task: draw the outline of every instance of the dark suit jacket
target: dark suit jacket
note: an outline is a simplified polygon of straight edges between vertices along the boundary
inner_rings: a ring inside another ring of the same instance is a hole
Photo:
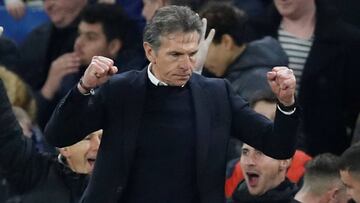
[[[132,71],[114,76],[108,82],[101,86],[94,96],[82,96],[75,87],[60,103],[47,126],[45,133],[49,142],[56,146],[61,147],[75,143],[94,130],[102,128],[104,132],[95,167],[91,181],[83,197],[83,202],[90,203],[112,203],[116,202],[126,187],[127,180],[133,162],[136,146],[136,139],[139,129],[146,92],[147,72],[145,68],[142,72]],[[235,94],[228,82],[222,79],[210,79],[193,73],[189,83],[190,90],[194,106],[197,138],[196,157],[198,190],[201,202],[212,203],[225,202],[224,191],[226,154],[229,136],[233,135],[262,151],[269,156],[280,159],[285,159],[292,156],[296,139],[295,133],[298,121],[297,115],[286,116],[278,111],[275,121],[275,125],[270,121],[252,111],[244,100]]]

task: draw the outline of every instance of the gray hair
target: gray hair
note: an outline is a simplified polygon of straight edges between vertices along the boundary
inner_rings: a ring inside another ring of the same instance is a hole
[[[157,51],[161,44],[160,36],[165,36],[172,33],[178,32],[182,32],[187,33],[197,31],[201,37],[202,31],[202,22],[199,16],[193,11],[189,7],[172,5],[170,6],[166,6],[161,8],[156,11],[154,16],[146,26],[144,31],[143,40],[144,42],[148,42],[155,51]]]

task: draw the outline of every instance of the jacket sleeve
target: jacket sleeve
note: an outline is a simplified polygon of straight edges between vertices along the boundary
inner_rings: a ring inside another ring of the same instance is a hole
[[[232,112],[232,134],[245,143],[261,151],[268,156],[278,159],[287,159],[292,157],[295,152],[297,137],[297,131],[299,120],[298,112],[299,108],[291,115],[286,115],[282,113],[277,109],[274,123],[265,117],[257,113],[250,108],[247,102],[246,102],[231,89],[229,82],[226,83]]]
[[[47,174],[50,158],[42,155],[36,151],[35,146],[30,139],[23,136],[22,130],[16,119],[15,115],[13,114],[11,105],[6,94],[5,87],[0,79],[0,169],[2,173],[10,183],[10,186],[18,192],[22,193],[32,188]]]
[[[104,111],[101,109],[102,97],[103,99],[102,91],[97,90],[95,95],[89,95],[85,96],[80,93],[76,86],[59,102],[59,104],[55,109],[49,121],[46,126],[45,131],[45,136],[47,141],[52,145],[58,147],[62,147],[69,146],[78,142],[87,136],[86,135],[99,129],[101,129],[103,119],[103,115]]]

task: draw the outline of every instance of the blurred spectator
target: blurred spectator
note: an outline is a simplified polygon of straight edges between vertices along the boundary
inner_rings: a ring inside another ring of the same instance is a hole
[[[88,178],[86,174],[91,173],[95,162],[102,132],[98,131],[89,135],[83,140],[71,146],[60,149],[60,154],[58,159],[44,154],[40,154],[35,148],[33,143],[29,139],[24,137],[21,129],[14,115],[1,80],[0,81],[0,140],[0,156],[1,160],[0,167],[4,175],[7,179],[12,190],[16,194],[20,194],[21,202],[28,203],[77,203],[87,184]]]
[[[77,35],[77,27],[79,20],[79,15],[82,9],[87,4],[86,0],[45,0],[44,3],[45,12],[49,15],[51,22],[40,26],[31,32],[19,49],[21,58],[20,63],[16,71],[32,88],[36,93],[36,97],[39,108],[38,118],[39,124],[43,129],[51,112],[42,111],[45,109],[51,109],[51,106],[54,106],[57,101],[52,98],[59,98],[63,96],[58,92],[61,87],[62,80],[67,76],[79,71],[80,64],[78,55],[72,53],[75,39]],[[33,50],[36,46],[36,51]]]
[[[341,155],[340,160],[340,173],[341,179],[345,185],[347,193],[356,203],[360,203],[360,163],[359,159],[360,155],[360,143],[356,143],[350,147]]]
[[[266,91],[259,91],[254,93],[250,100],[250,106],[258,113],[263,115],[269,119],[274,120],[275,118],[276,104],[277,100],[274,94]],[[235,159],[228,163],[227,174],[227,178],[225,184],[225,193],[227,198],[231,198],[241,182],[244,180],[244,176],[239,159]],[[300,182],[303,176],[305,169],[305,164],[312,158],[302,151],[298,149],[292,158],[291,164],[286,173],[286,177],[292,182],[296,184]]]
[[[133,22],[129,19],[120,6],[116,5],[100,4],[93,4],[95,5],[90,5],[84,8],[78,30],[79,34],[75,41],[74,50],[78,57],[79,57],[81,66],[87,66],[90,64],[92,57],[100,55],[113,59],[120,72],[123,72],[132,69],[137,69],[145,67],[146,61],[142,47],[141,40],[141,34],[136,32],[136,28],[133,26]],[[84,69],[82,68],[80,72],[78,73],[74,84],[80,79]]]
[[[242,149],[242,154],[240,159],[240,163],[245,180],[240,183],[238,187],[234,192],[231,200],[227,202],[252,203],[262,202],[271,203],[277,203],[288,202],[292,199],[298,189],[295,184],[290,182],[286,177],[286,172],[291,164],[291,159],[279,160],[274,159],[264,154],[260,151],[244,143]]]
[[[23,17],[25,13],[26,7],[25,2],[22,0],[4,0],[5,6],[10,15],[14,17],[15,19],[19,19]]]
[[[341,181],[339,171],[339,157],[336,156],[329,153],[325,153],[317,156],[306,164],[306,172],[304,176],[304,180],[303,185],[298,193],[296,194],[294,202],[305,203],[330,203],[334,202],[339,203],[347,203],[349,199],[349,196],[347,196],[344,184]]]
[[[22,43],[30,32],[37,27],[42,24],[49,21],[49,17],[45,12],[43,8],[43,0],[33,0],[35,1],[30,1],[26,4],[24,16],[19,19],[15,19],[6,9],[5,6],[0,6],[0,17],[1,21],[0,24],[5,28],[4,32],[4,36],[14,41],[18,45]]]
[[[30,88],[21,78],[11,71],[5,68],[0,66],[0,78],[3,82],[7,92],[11,104],[14,108],[15,114],[19,120],[20,125],[23,127],[24,134],[31,138],[36,146],[37,150],[41,152],[54,153],[54,148],[49,146],[44,139],[43,134],[37,123],[36,119],[37,115],[37,105],[32,92]],[[21,122],[22,119],[25,122]]]
[[[22,18],[25,14],[26,11],[26,7],[29,5],[34,5],[41,6],[42,4],[42,0],[4,0],[4,4],[8,12],[14,19],[18,20]]]
[[[142,15],[142,12],[143,4],[142,0],[88,0],[88,1],[90,4],[99,3],[117,4],[121,6],[127,14],[131,20],[133,20],[136,24],[140,32],[142,32],[145,25],[145,20]]]
[[[0,37],[0,65],[2,65],[8,68],[9,69],[15,69],[15,68],[18,64],[19,55],[19,51],[14,42],[7,38],[3,37]]]
[[[349,145],[354,124],[360,108],[360,95],[354,92],[360,92],[358,80],[360,62],[356,52],[360,47],[360,33],[358,29],[342,21],[337,14],[336,10],[330,6],[328,2],[323,0],[300,0],[290,1],[274,0],[274,4],[270,7],[268,15],[252,21],[252,38],[259,38],[266,35],[270,35],[278,39],[289,57],[289,67],[293,69],[298,81],[298,98],[303,114],[303,123],[301,131],[304,137],[303,144],[311,155],[327,152],[331,152],[335,154],[341,154]]]
[[[208,25],[208,33],[210,28],[214,28],[216,32],[213,40],[209,47],[207,58],[205,62],[205,69],[203,74],[209,76],[206,70],[215,76],[228,79],[236,92],[245,99],[248,100],[255,91],[265,91],[272,92],[267,81],[267,72],[276,66],[284,66],[288,64],[287,56],[278,42],[274,39],[269,37],[249,43],[245,43],[245,27],[247,20],[246,14],[241,10],[228,3],[216,2],[210,2],[200,13],[201,17],[206,18]]]
[[[37,109],[36,103],[31,90],[29,86],[17,75],[11,71],[5,68],[0,66],[0,80],[1,78],[7,91],[7,94],[12,105],[13,106],[17,106],[23,109],[29,116],[31,120],[31,122],[36,122],[36,107]]]

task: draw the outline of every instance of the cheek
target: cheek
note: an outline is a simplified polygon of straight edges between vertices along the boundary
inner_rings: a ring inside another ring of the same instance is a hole
[[[87,53],[87,55],[91,55],[91,57],[95,55],[104,55],[105,51],[105,49],[102,45],[101,43],[96,42],[92,42],[88,44],[91,46],[87,46],[85,49],[85,50]]]

